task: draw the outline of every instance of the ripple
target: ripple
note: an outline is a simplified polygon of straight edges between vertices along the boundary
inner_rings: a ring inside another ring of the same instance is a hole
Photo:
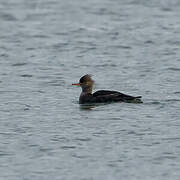
[[[139,136],[145,135],[147,133],[138,133],[134,131],[129,131],[127,134]]]
[[[33,47],[28,47],[30,48],[26,48],[26,50],[30,51],[35,50],[37,49]]]
[[[179,140],[180,140],[180,137],[170,137],[168,138],[162,138],[162,140],[165,140],[170,141],[168,140],[172,141],[170,140],[176,140],[174,141]]]
[[[0,135],[9,136],[15,136],[17,134],[13,132],[0,132]]]
[[[46,148],[42,147],[38,149],[40,150],[38,151],[44,152],[48,152],[53,150],[50,148]]]
[[[30,108],[24,108],[24,111],[26,111],[30,110]]]
[[[168,99],[163,101],[167,102],[179,102],[180,100],[180,99]]]
[[[34,35],[31,37],[38,38],[49,38],[51,37],[47,35],[37,34],[38,35]]]
[[[172,11],[172,8],[166,7],[161,8],[162,11],[166,11],[167,12]]]
[[[158,105],[162,103],[158,101],[157,101],[154,101],[150,102],[143,103],[146,104],[149,105],[147,104]]]
[[[8,57],[8,54],[4,53],[2,53],[1,55],[0,53],[0,57]]]
[[[47,85],[48,84],[54,86],[63,86],[61,85],[66,83],[65,82],[64,80],[58,80],[60,79],[56,80],[53,80],[44,82],[42,83]]]
[[[0,157],[5,156],[12,156],[14,154],[5,152],[0,152]]]
[[[61,42],[63,43],[58,43],[53,45],[52,47],[56,49],[64,47],[70,44],[67,42]]]
[[[147,44],[153,44],[155,43],[151,40],[148,40],[143,43]]]
[[[51,140],[57,142],[67,142],[69,140],[65,137],[54,136]]]
[[[29,74],[28,74],[19,75],[22,77],[26,77],[29,78],[34,76]]]
[[[114,48],[127,49],[132,49],[132,47],[123,45],[114,45],[109,47]]]
[[[5,13],[0,13],[0,19],[7,21],[16,21],[17,19],[14,15]]]
[[[177,157],[172,155],[165,155],[163,156],[159,156],[161,157],[154,158],[154,160],[159,161],[161,161],[165,159],[169,159],[172,160],[177,159]]]
[[[91,141],[91,138],[77,138],[74,140],[83,141]]]
[[[68,35],[68,31],[66,32],[59,32],[53,33],[56,35],[60,36],[64,36]]]
[[[11,65],[13,66],[24,66],[28,64],[29,63],[24,63],[26,62],[22,63],[17,63]]]
[[[167,70],[176,71],[180,71],[180,68],[174,67],[169,67],[171,68],[167,68]]]
[[[77,147],[75,146],[61,146],[62,149],[66,150],[71,149],[75,149]]]
[[[117,65],[112,63],[110,64],[98,64],[93,67],[117,67]]]
[[[31,91],[34,92],[41,93],[45,93],[45,91],[41,90],[37,90],[35,91]]]
[[[88,156],[82,155],[72,154],[72,158],[73,157],[80,159],[84,159],[89,157]]]

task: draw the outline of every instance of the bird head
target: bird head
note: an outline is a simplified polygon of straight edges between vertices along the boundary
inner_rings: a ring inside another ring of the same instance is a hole
[[[75,83],[71,85],[81,86],[83,92],[86,93],[92,93],[92,89],[93,89],[94,82],[91,77],[91,75],[88,74],[84,75],[84,76],[80,78],[79,83]]]

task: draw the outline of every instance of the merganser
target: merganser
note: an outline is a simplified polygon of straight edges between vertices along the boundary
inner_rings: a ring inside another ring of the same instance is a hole
[[[141,99],[141,96],[136,96],[136,97],[124,94],[117,91],[106,90],[102,90],[96,91],[96,92],[92,94],[92,93],[94,82],[91,78],[91,75],[87,74],[80,78],[79,83],[71,84],[73,85],[80,86],[82,89],[82,91],[79,98],[79,104],[84,104],[101,103],[119,102],[127,102],[142,103]]]

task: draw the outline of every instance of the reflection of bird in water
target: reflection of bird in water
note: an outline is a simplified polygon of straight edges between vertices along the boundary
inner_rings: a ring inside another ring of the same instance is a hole
[[[79,83],[73,84],[71,85],[74,85],[81,86],[82,90],[81,94],[79,98],[79,103],[82,104],[100,103],[120,102],[126,102],[131,103],[129,102],[138,103],[142,103],[141,99],[141,96],[136,96],[136,97],[124,94],[117,91],[103,90],[96,91],[96,92],[92,94],[92,93],[94,82],[91,78],[91,76],[87,74],[80,78]]]

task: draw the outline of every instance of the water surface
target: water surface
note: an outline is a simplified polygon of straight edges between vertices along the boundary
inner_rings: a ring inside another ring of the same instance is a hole
[[[152,0],[148,1],[134,0],[81,0],[75,1],[51,0],[34,0],[30,1],[20,0],[1,0],[0,5],[0,102],[0,179],[13,180],[35,180],[48,179],[59,180],[122,180],[178,180],[180,176],[180,120],[179,115],[180,99],[180,42],[179,38],[180,20],[180,1],[158,1]],[[140,104],[117,103],[92,107],[88,109],[82,108],[77,101],[81,90],[70,85],[78,81],[80,77],[87,73],[93,74],[96,89],[111,89],[134,95],[142,95],[144,103]]]

